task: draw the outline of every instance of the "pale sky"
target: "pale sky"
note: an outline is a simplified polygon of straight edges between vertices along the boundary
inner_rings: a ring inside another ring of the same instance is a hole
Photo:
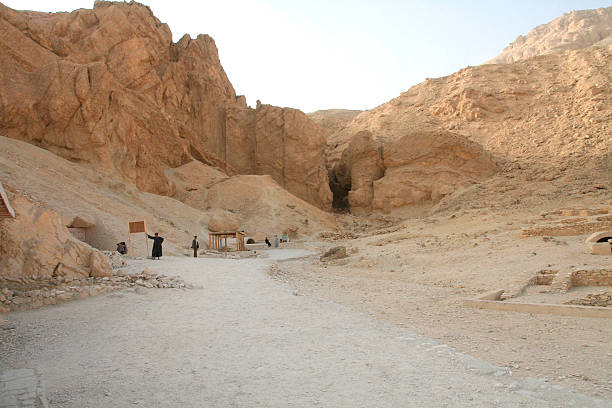
[[[257,99],[264,103],[301,109],[306,112],[330,108],[370,109],[395,97],[426,78],[449,75],[469,65],[478,65],[496,56],[520,34],[526,34],[537,25],[544,24],[570,11],[612,6],[610,1],[586,0],[515,0],[511,2],[490,0],[404,0],[326,0],[213,0],[142,0],[143,4],[150,6],[157,18],[168,24],[176,42],[187,32],[194,38],[200,33],[209,34],[215,39],[222,64],[237,93],[246,95],[248,104],[254,106]],[[78,8],[93,8],[93,0],[0,0],[8,7],[21,10],[52,11],[71,11]]]

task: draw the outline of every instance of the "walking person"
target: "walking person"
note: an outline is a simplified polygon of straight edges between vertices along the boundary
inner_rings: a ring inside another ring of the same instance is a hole
[[[267,244],[268,248],[270,248],[272,244],[271,243],[268,238],[269,237],[265,237],[265,243]]]
[[[274,239],[274,248],[278,248],[279,244],[279,239],[278,235],[275,234]]]
[[[160,237],[157,232],[153,236],[147,235],[148,238],[153,240],[154,241],[152,251],[152,258],[155,259],[159,259],[162,255],[162,243],[164,240],[164,238]]]
[[[197,258],[198,254],[199,244],[197,238],[197,234],[193,239],[191,247],[193,249],[194,253],[194,257]]]

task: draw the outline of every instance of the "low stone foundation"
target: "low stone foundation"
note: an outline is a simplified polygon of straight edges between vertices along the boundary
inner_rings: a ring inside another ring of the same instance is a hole
[[[582,286],[612,286],[612,269],[601,269],[599,270],[576,270],[571,273],[571,287]]]

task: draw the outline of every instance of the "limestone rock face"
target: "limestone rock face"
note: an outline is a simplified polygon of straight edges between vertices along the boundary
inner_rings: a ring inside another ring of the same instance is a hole
[[[280,108],[268,105],[259,105],[256,114],[255,132],[256,140],[256,174],[265,175],[270,175],[284,188],[296,196],[325,210],[331,209],[332,196],[329,185],[325,161],[325,148],[326,144],[323,129],[309,120],[307,116],[299,110],[287,108]]]
[[[490,155],[479,145],[453,133],[442,131],[430,132],[425,131],[409,134],[384,146],[384,163],[386,168],[384,176],[373,183],[373,192],[372,209],[387,212],[400,207],[430,203],[436,203],[446,196],[459,189],[485,179],[495,174],[497,167]]]
[[[195,159],[229,174],[270,172],[277,181],[291,192],[323,208],[332,203],[324,166],[325,141],[320,129],[299,111],[264,106],[256,111],[247,107],[245,98],[237,96],[221,65],[214,40],[205,34],[192,39],[187,35],[173,44],[170,29],[156,18],[148,7],[135,3],[97,2],[92,10],[81,9],[70,13],[17,12],[0,4],[0,134],[32,143],[74,162],[86,163],[102,172],[117,174],[136,184],[141,191],[173,196],[176,188],[165,175],[165,169],[178,167]]]
[[[383,176],[385,170],[383,165],[382,144],[374,140],[372,134],[366,130],[356,134],[352,139],[348,147],[342,154],[340,161],[334,168],[332,172],[332,187],[334,188],[335,198],[334,207],[339,208],[350,208],[353,214],[366,213],[370,211],[373,197],[373,182]]]
[[[99,251],[78,240],[71,235],[63,224],[61,216],[52,210],[42,208],[23,197],[19,197],[12,201],[18,217],[0,222],[0,276],[5,278],[34,277],[48,278],[52,276],[67,276],[79,278],[92,276],[97,277],[110,275],[112,271],[110,262],[106,256]]]
[[[459,134],[479,144],[507,166],[516,170],[523,170],[530,179],[558,179],[566,177],[570,183],[577,177],[589,183],[601,183],[605,177],[596,178],[609,172],[612,144],[609,137],[612,131],[609,113],[612,108],[612,45],[605,47],[593,47],[557,54],[551,54],[507,64],[492,64],[466,68],[446,77],[429,79],[411,88],[393,100],[358,115],[343,129],[329,138],[330,149],[335,146],[328,157],[328,163],[334,165],[355,135],[364,130],[370,131],[374,138],[385,145],[415,132],[444,130]]]
[[[367,214],[372,211],[387,212],[403,207],[436,203],[449,194],[495,174],[497,167],[491,156],[479,145],[459,135],[444,131],[426,131],[410,132],[401,138],[385,143],[375,140],[369,131],[363,131],[356,134],[342,154],[340,161],[331,171],[331,183],[334,194],[334,206],[339,209],[348,208],[354,214]]]
[[[538,26],[524,36],[522,35],[504,49],[502,53],[487,63],[510,63],[540,55],[563,52],[564,51],[581,49],[593,46],[604,46],[612,44],[612,7],[591,10],[583,10],[567,13],[549,23]]]

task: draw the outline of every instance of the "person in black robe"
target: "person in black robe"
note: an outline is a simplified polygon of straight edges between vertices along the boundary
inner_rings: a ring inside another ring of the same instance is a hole
[[[162,243],[164,239],[157,234],[159,233],[155,233],[154,236],[147,235],[148,238],[153,240],[154,241],[152,251],[152,258],[155,259],[159,259],[162,255]]]
[[[269,248],[270,246],[271,248],[271,243],[268,238],[269,237],[265,237],[265,242]]]

